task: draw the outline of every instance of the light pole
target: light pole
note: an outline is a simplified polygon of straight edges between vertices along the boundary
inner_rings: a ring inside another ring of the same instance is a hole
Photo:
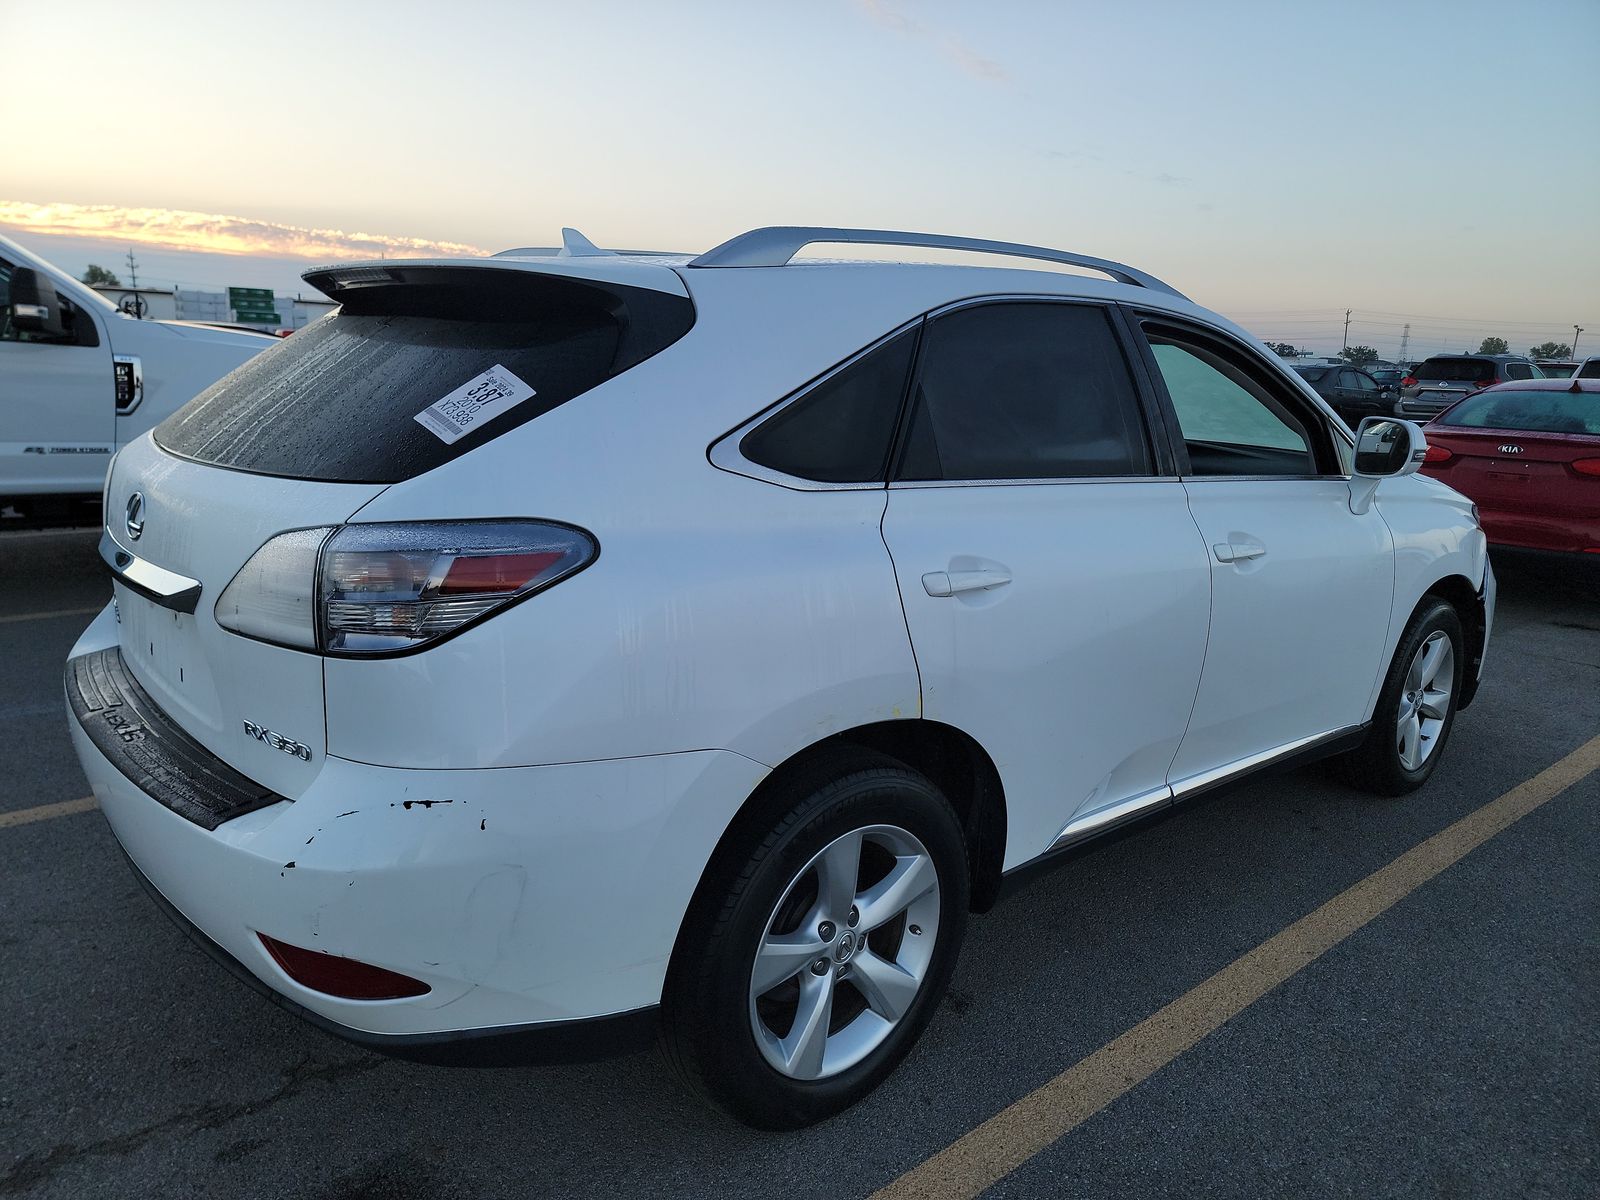
[[[1575,361],[1577,357],[1576,350],[1577,352],[1578,339],[1583,331],[1583,327],[1574,324],[1574,337],[1571,349],[1572,356]]]

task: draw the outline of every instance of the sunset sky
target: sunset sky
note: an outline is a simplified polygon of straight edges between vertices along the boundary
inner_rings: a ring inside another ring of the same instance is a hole
[[[53,5],[0,2],[8,117],[0,126],[0,230],[75,272],[135,248],[152,282],[265,283],[288,289],[308,261],[488,251],[554,241],[568,223],[602,244],[697,250],[761,223],[859,225],[929,230],[1061,246],[1138,264],[1264,335],[1337,351],[1346,307],[1356,310],[1350,337],[1394,354],[1404,322],[1421,353],[1500,333],[1518,350],[1584,325],[1600,350],[1600,4],[1593,0],[1254,3],[838,0],[809,3],[358,3],[239,5],[76,1]]]

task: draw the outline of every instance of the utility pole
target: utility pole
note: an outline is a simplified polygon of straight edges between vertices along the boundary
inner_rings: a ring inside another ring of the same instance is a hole
[[[1344,331],[1344,343],[1343,348],[1348,350],[1348,334],[1352,310],[1347,309],[1345,314]]]
[[[134,292],[134,315],[141,320],[144,307],[137,291],[137,263],[132,250],[130,246],[126,257],[130,278],[130,287]]]
[[[1403,332],[1399,358],[1402,363],[1407,362],[1407,349],[1409,338],[1409,323],[1406,323],[1403,328]]]
[[[1577,349],[1578,339],[1584,328],[1574,324],[1574,337],[1571,349],[1572,356],[1576,361],[1577,355]]]

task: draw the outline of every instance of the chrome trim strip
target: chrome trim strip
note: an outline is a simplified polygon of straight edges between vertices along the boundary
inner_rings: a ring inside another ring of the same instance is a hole
[[[108,528],[104,528],[98,549],[100,556],[117,579],[132,590],[159,605],[180,613],[194,614],[202,589],[201,582],[166,569],[133,554],[118,543]]]
[[[1048,854],[1108,831],[1152,810],[1169,805],[1172,801],[1171,789],[1166,784],[1074,819],[1068,823],[1044,852]]]
[[[1359,724],[1353,724],[1295,740],[1275,748],[1263,751],[1184,778],[1172,784],[1174,801],[1181,801],[1258,769],[1263,768],[1302,751],[1356,732],[1363,727]]]

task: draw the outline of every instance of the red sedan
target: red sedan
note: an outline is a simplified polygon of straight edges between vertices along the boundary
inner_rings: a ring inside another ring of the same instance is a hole
[[[1429,422],[1424,431],[1429,445],[1422,470],[1458,490],[1475,502],[1490,543],[1548,551],[1600,554],[1600,379],[1514,381],[1493,386],[1468,396]]]

